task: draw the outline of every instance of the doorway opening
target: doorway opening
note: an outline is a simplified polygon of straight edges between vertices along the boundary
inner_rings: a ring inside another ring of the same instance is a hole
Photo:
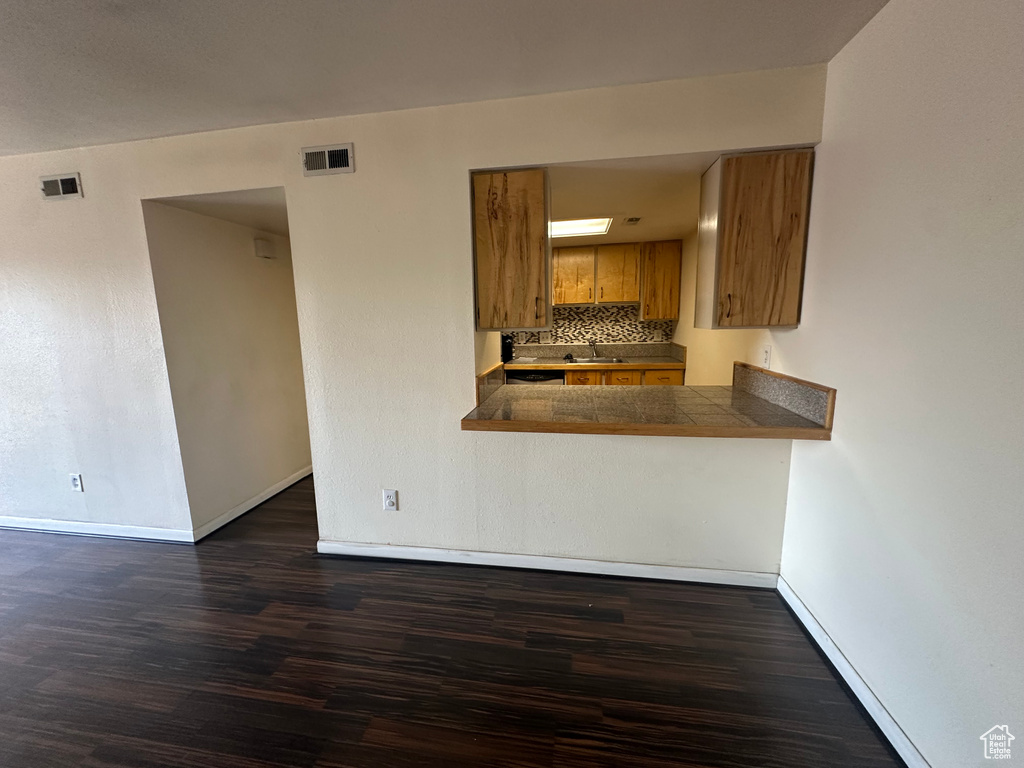
[[[180,452],[194,536],[197,541],[291,485],[311,475],[311,455],[285,193],[281,187],[143,200],[142,205]]]

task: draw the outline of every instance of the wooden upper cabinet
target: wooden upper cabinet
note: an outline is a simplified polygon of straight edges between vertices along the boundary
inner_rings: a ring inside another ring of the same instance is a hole
[[[799,323],[813,162],[813,148],[724,156],[703,175],[699,233],[696,326],[708,328],[794,326]]]
[[[553,288],[553,305],[573,304],[593,303],[595,294],[595,246],[567,247],[553,249],[552,256]]]
[[[641,257],[643,273],[643,287],[641,305],[641,320],[678,319],[680,290],[682,243],[679,239],[668,241],[641,243]]]
[[[544,168],[512,171],[475,173],[472,177],[475,239],[474,250],[477,326],[478,330],[509,330],[545,327],[549,325],[548,262],[548,236],[546,190],[546,177]]]
[[[597,245],[597,271],[596,302],[601,303],[616,303],[637,302],[640,298],[640,243]]]

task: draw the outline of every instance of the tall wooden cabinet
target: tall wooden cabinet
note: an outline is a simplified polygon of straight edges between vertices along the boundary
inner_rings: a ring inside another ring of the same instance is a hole
[[[546,189],[546,173],[544,168],[512,171],[476,173],[472,176],[477,330],[511,330],[547,327],[550,323],[548,257],[548,235]]]
[[[623,303],[640,301],[640,243],[624,243],[619,244],[598,245],[596,250],[597,276],[596,299],[597,303]]]
[[[679,296],[681,273],[681,253],[682,243],[679,239],[678,240],[641,243],[642,279],[642,297],[640,311],[641,320],[677,319],[679,311]]]
[[[595,247],[591,246],[554,248],[552,254],[553,294],[553,305],[571,304],[593,303],[595,295]]]
[[[813,148],[722,156],[702,177],[701,207],[698,231],[698,265],[695,325],[701,328],[725,328],[791,326],[799,324],[801,304],[806,237],[813,166]]]

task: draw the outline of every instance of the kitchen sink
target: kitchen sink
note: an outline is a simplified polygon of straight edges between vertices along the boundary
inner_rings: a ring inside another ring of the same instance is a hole
[[[577,358],[566,362],[581,364],[620,363],[624,362],[624,359],[613,357],[592,357],[588,358]]]

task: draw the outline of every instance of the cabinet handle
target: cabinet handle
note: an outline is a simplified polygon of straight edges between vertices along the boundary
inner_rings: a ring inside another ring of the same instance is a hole
[[[644,310],[645,317],[650,314],[649,305],[650,304],[645,304],[645,312]]]
[[[604,299],[603,298],[604,290],[602,285],[600,292],[600,298]]]
[[[535,298],[535,319],[539,319],[540,315],[539,314],[539,296]]]
[[[728,303],[728,307],[726,315],[727,319],[731,317],[732,305],[732,300],[731,293],[727,294]]]
[[[588,288],[588,299],[591,299],[592,297],[592,288]]]

